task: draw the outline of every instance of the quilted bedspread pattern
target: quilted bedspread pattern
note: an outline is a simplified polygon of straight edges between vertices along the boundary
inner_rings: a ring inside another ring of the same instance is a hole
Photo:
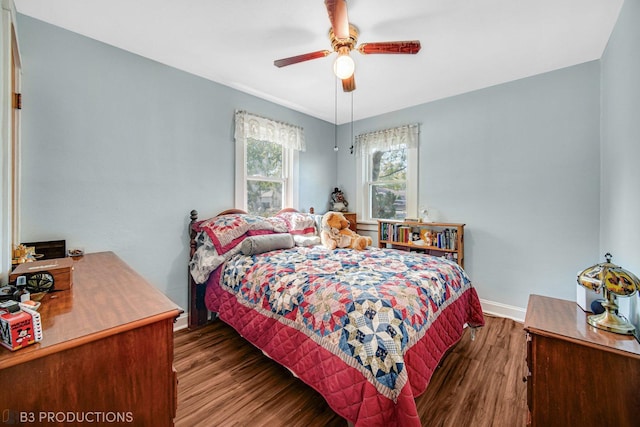
[[[322,394],[336,412],[357,425],[420,426],[414,398],[424,391],[438,363],[446,351],[461,339],[464,325],[481,326],[484,322],[478,297],[465,272],[456,263],[439,258],[385,249],[358,251],[344,249],[332,251],[316,246],[269,252],[253,256],[234,255],[211,277],[206,294],[207,306],[248,340]]]

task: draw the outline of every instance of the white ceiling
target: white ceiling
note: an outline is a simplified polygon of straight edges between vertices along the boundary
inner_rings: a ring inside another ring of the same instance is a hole
[[[601,58],[624,0],[348,0],[348,20],[360,30],[360,42],[420,40],[423,48],[417,55],[363,55],[353,51],[352,56],[356,62],[356,90],[353,95],[355,121],[360,119]],[[331,69],[335,55],[281,68],[272,65],[275,59],[331,48],[328,36],[330,24],[323,0],[90,0],[14,0],[18,12],[188,72],[333,123],[336,115],[335,78]],[[351,96],[338,91],[338,123],[351,121]]]

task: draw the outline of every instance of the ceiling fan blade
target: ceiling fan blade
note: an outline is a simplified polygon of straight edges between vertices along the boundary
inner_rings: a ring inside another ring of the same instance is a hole
[[[308,53],[287,58],[279,59],[274,61],[274,65],[278,67],[282,67],[314,59],[325,57],[333,52],[326,50],[319,51]]]
[[[353,73],[350,78],[342,79],[343,92],[350,92],[356,89],[355,82],[355,78]]]
[[[361,54],[417,54],[421,48],[420,42],[417,39],[412,41],[397,41],[387,42],[365,43],[361,44],[357,49]]]
[[[325,4],[333,30],[335,37],[339,39],[345,39],[349,38],[349,25],[346,1],[344,0],[325,0]]]

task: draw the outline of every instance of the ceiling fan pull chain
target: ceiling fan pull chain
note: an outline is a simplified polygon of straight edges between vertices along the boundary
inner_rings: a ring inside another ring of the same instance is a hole
[[[334,128],[334,151],[336,152],[338,151],[337,138],[337,113],[338,115],[337,110],[338,106],[337,101],[337,95],[338,89],[337,90],[338,81],[338,77],[336,76],[334,80],[334,91],[335,89],[334,96],[335,105]]]

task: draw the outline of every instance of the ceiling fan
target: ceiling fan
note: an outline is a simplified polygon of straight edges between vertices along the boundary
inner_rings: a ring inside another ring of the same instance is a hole
[[[343,91],[348,92],[355,90],[354,63],[349,54],[354,48],[362,54],[417,54],[421,47],[419,40],[364,43],[355,48],[359,34],[358,30],[354,25],[350,24],[348,18],[346,0],[324,0],[331,24],[329,36],[333,50],[338,53],[338,57],[334,63],[334,72],[342,81]],[[296,56],[275,60],[274,65],[278,67],[282,67],[314,59],[326,57],[333,52],[329,50],[321,50]]]

